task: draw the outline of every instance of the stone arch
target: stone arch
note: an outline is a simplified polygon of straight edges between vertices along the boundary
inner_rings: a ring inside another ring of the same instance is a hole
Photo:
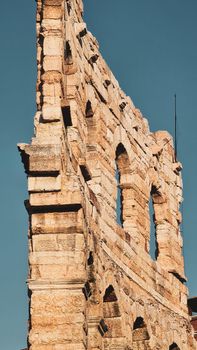
[[[116,294],[114,287],[110,284],[105,290],[103,298],[103,320],[101,320],[100,324],[100,328],[104,329],[103,330],[103,333],[104,349],[109,349],[117,347],[117,349],[124,349],[124,345],[125,341],[124,332],[122,321],[122,316],[121,311],[119,305],[119,301]]]
[[[162,200],[162,195],[157,185],[152,184],[151,187],[149,199],[149,212],[150,226],[149,249],[148,248],[151,257],[153,260],[157,260],[159,253],[159,249],[160,247],[158,243],[158,229],[161,224],[159,220],[158,221],[156,220],[157,216],[158,210],[162,208],[162,204],[163,198]],[[158,209],[158,204],[159,206],[159,208]]]
[[[96,98],[95,91],[95,90],[92,84],[89,82],[85,87],[86,102],[85,109],[85,114],[86,118],[90,118],[93,117],[98,105],[98,102]]]
[[[159,177],[159,175],[156,170],[154,170],[151,168],[148,173],[148,177],[147,179],[149,183],[149,219],[150,223],[149,228],[149,235],[148,239],[149,241],[147,244],[148,249],[147,250],[153,260],[157,260],[161,258],[164,252],[163,245],[163,239],[164,239],[163,235],[164,225],[166,226],[166,231],[168,231],[167,227],[169,225],[165,220],[165,216],[167,209],[167,198],[162,180]],[[153,245],[155,250],[153,252]]]
[[[124,146],[127,152],[129,158],[130,164],[132,164],[131,172],[133,172],[136,170],[137,164],[135,157],[136,157],[134,152],[131,146],[131,144],[127,134],[125,130],[122,126],[117,126],[115,130],[113,135],[113,139],[112,148],[113,153],[112,155],[114,159],[116,154],[116,149],[121,142]]]
[[[132,185],[134,181],[133,176],[137,168],[137,164],[134,152],[133,151],[127,134],[125,130],[120,126],[118,126],[115,131],[113,137],[112,152],[112,156],[114,160],[114,174],[117,174],[117,167],[119,171],[119,179],[116,178],[116,184],[121,190],[118,197],[121,197],[122,208],[122,220],[119,220],[118,224],[123,227],[125,231],[132,235],[133,219],[132,201],[134,201],[134,191],[132,191]],[[116,187],[116,200],[118,192]],[[117,200],[116,203],[117,206]]]
[[[99,112],[97,106],[98,108],[98,100],[96,99],[95,90],[91,82],[90,82],[85,85],[85,94],[84,113],[87,130],[86,131],[87,135],[86,136],[86,141],[87,145],[94,147],[98,140],[98,128]]]
[[[143,326],[144,332],[146,331],[149,339],[145,340],[145,343],[146,347],[142,347],[142,350],[147,349],[145,350],[153,349],[158,339],[155,339],[153,330],[152,328],[153,324],[150,320],[152,319],[151,316],[148,305],[149,305],[149,302],[144,302],[144,296],[140,294],[135,300],[130,309],[129,310],[130,315],[129,320],[129,321],[132,343],[133,345],[133,331],[138,328],[137,325],[139,325],[138,321],[141,321],[141,326]],[[134,347],[133,349],[131,345],[132,350],[136,349]]]
[[[176,176],[177,162],[169,171],[170,176],[174,177],[170,186],[165,177],[165,169],[167,169],[160,157],[154,157],[154,152],[150,160],[148,174],[148,178],[150,189],[150,196],[152,198],[154,213],[154,218],[155,232],[157,244],[157,253],[156,259],[160,265],[166,271],[171,273],[183,283],[185,280],[184,268],[182,252],[182,241],[180,229],[181,217],[180,209],[179,207],[181,199],[177,201],[174,207],[174,199],[176,196]],[[147,247],[148,252],[150,251],[148,242]],[[156,190],[152,192],[152,188]],[[175,245],[177,249],[174,249]]]
[[[135,319],[135,320],[133,324],[132,334],[133,342],[133,350],[138,350],[140,347],[140,350],[147,350],[149,349],[148,342],[150,338],[149,332],[148,331],[147,326],[145,322],[143,317],[139,316]]]
[[[99,329],[104,327],[104,331],[102,335],[103,339],[103,350],[116,349],[121,350],[125,350],[126,342],[125,328],[124,317],[123,318],[124,313],[123,306],[121,302],[121,295],[118,284],[116,280],[110,270],[109,270],[104,273],[102,281],[102,292],[101,296],[103,309],[103,318],[100,323]]]
[[[102,277],[102,285],[101,296],[102,300],[104,298],[105,292],[110,285],[113,287],[118,301],[121,300],[121,294],[119,288],[120,288],[118,283],[117,282],[111,269],[107,269],[104,273]],[[119,305],[121,313],[121,315],[123,311],[121,305]]]
[[[93,117],[94,114],[91,101],[89,100],[88,99],[86,103],[85,114],[86,118],[90,118]]]
[[[166,350],[187,350],[188,348],[187,344],[182,344],[181,341],[181,336],[179,332],[177,331],[170,331],[168,335],[167,344]]]
[[[116,156],[115,160],[116,166],[116,179],[117,183],[116,200],[116,213],[117,223],[122,227],[124,227],[127,217],[128,213],[127,213],[129,205],[128,200],[128,189],[126,185],[125,187],[126,178],[130,171],[130,164],[128,154],[123,144],[119,143],[116,149]]]

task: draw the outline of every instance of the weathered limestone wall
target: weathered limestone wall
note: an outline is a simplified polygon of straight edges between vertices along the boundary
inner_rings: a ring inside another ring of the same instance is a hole
[[[82,17],[83,5],[81,0],[37,0],[37,55],[38,69],[37,92],[37,112],[35,118],[35,134],[30,145],[20,144],[19,148],[28,178],[29,200],[25,203],[29,214],[29,276],[28,283],[30,294],[29,350],[57,350],[160,349],[196,349],[187,309],[187,289],[183,283],[185,279],[180,228],[181,216],[179,209],[182,198],[181,164],[176,161],[171,137],[166,131],[150,132],[147,121],[120,88],[115,78],[100,54],[97,41],[87,29]],[[150,225],[149,202],[153,201],[158,249],[156,260],[152,260],[149,253],[150,237]],[[119,171],[122,200],[122,227],[116,223],[117,182],[115,175],[116,165]]]

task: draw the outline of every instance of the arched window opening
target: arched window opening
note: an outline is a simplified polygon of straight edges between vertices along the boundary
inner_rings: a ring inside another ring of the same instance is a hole
[[[156,231],[155,215],[154,208],[154,196],[158,195],[157,190],[155,186],[152,186],[151,193],[150,192],[149,208],[150,226],[150,250],[149,250],[151,258],[154,260],[157,260],[158,254],[158,245]]]
[[[69,41],[66,41],[64,49],[64,59],[66,64],[71,65],[73,62],[71,47]]]
[[[125,337],[124,339],[123,332],[122,319],[117,297],[114,289],[112,285],[109,285],[107,289],[105,291],[103,298],[103,318],[100,323],[100,327],[103,331],[104,343],[104,349],[109,349],[113,348],[118,345],[117,344],[122,346],[125,342]]]
[[[72,8],[69,0],[66,0],[67,10],[68,10],[68,14],[69,16]]]
[[[133,328],[133,330],[137,330],[136,329],[145,327],[145,325],[144,321],[142,317],[137,317],[137,318],[134,323]]]
[[[122,190],[120,186],[120,173],[116,162],[116,169],[115,176],[117,183],[117,190],[116,207],[116,219],[118,224],[122,227],[123,227],[123,220],[122,203]]]
[[[133,349],[137,349],[139,348],[138,346],[140,343],[140,349],[147,349],[147,341],[150,339],[146,324],[144,321],[145,320],[141,317],[137,317],[134,323],[133,328]]]
[[[174,344],[170,345],[169,350],[180,350],[180,349],[176,343],[172,343]]]
[[[112,285],[110,285],[106,290],[103,299],[103,310],[104,316],[106,319],[120,317],[120,312],[119,308],[118,301],[116,294]]]
[[[88,266],[89,266],[93,265],[94,261],[93,253],[94,252],[90,251],[89,256],[87,262],[88,262]]]
[[[91,286],[89,282],[87,281],[82,289],[84,295],[86,299],[87,301],[92,294],[91,287]]]
[[[93,117],[94,112],[93,114],[93,112],[92,105],[90,100],[88,100],[86,104],[86,108],[85,112],[86,118],[90,118]]]
[[[125,199],[124,201],[124,196],[126,189],[123,190],[122,187],[125,181],[125,176],[128,174],[129,170],[129,160],[127,152],[125,148],[121,142],[117,147],[116,151],[116,155],[115,164],[116,164],[115,175],[117,185],[116,206],[116,220],[118,224],[119,224],[122,228],[127,215],[124,205]]]
[[[115,293],[114,289],[112,285],[111,285],[106,289],[105,294],[103,298],[103,302],[116,302],[118,300]]]

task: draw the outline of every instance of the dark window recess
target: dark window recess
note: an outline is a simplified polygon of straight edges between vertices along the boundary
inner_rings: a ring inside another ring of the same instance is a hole
[[[105,81],[105,85],[108,87],[111,83],[111,81],[107,79]]]
[[[103,302],[116,302],[118,300],[115,293],[114,289],[112,285],[111,285],[106,289],[105,294],[103,298]]]
[[[137,318],[134,323],[133,328],[133,330],[141,328],[144,328],[146,326],[142,317],[137,317]]]
[[[96,63],[97,59],[98,61],[99,55],[98,54],[94,54],[89,60],[89,61],[91,64]]]
[[[151,192],[151,196],[154,198],[160,195],[160,194],[156,186],[154,185],[152,185]]]
[[[93,254],[92,251],[89,253],[88,261],[87,259],[88,265],[88,266],[92,265],[94,262]]]
[[[88,100],[86,104],[86,108],[85,112],[86,118],[88,118],[93,117],[93,113],[94,114],[92,109],[92,105],[90,101]]]
[[[66,1],[68,14],[69,16],[72,8],[69,0]]]
[[[117,160],[120,155],[121,157],[121,155],[126,153],[126,150],[122,143],[120,143],[117,148],[116,151],[116,158]]]
[[[79,41],[81,47],[83,47],[83,44],[82,39],[87,33],[87,31],[85,27],[77,36],[77,38]]]
[[[63,105],[62,110],[63,119],[65,127],[72,126],[72,122],[71,115],[70,106],[64,106]]]
[[[38,38],[38,42],[41,47],[43,47],[44,39],[44,37],[42,33],[41,32]]]
[[[137,131],[139,130],[139,127],[136,125],[137,126],[133,126],[133,129]]]
[[[147,330],[147,327],[145,323],[143,318],[138,316],[134,323],[133,328],[133,342],[137,343],[142,342],[143,342],[144,345],[144,341],[149,340],[150,338],[149,334]]]
[[[124,110],[126,106],[126,102],[122,102],[119,106],[120,110],[123,111]]]
[[[101,319],[99,323],[99,324],[98,328],[101,335],[104,336],[104,335],[108,330],[108,328],[106,324],[105,323],[104,319]]]
[[[131,239],[131,237],[129,233],[127,232],[125,232],[125,239],[128,244],[130,243]]]
[[[82,38],[83,37],[87,34],[87,30],[85,27],[78,35]]]
[[[86,282],[83,289],[82,290],[85,296],[86,300],[92,295],[90,283],[88,282]]]
[[[73,63],[72,54],[71,48],[69,42],[70,41],[66,41],[64,49],[64,59],[66,63],[67,64],[71,64]]]
[[[87,181],[91,180],[91,176],[86,166],[87,165],[80,165],[81,172],[83,176],[85,181]]]
[[[169,350],[180,350],[180,348],[176,345],[178,344],[174,343],[169,347]]]

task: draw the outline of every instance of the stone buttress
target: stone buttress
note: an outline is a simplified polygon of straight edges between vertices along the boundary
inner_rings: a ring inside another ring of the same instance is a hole
[[[38,68],[37,91],[37,111],[34,122],[35,132],[31,144],[18,144],[28,179],[29,200],[25,204],[29,215],[29,272],[28,283],[30,303],[28,346],[30,350],[115,350],[172,349],[193,350],[195,346],[187,309],[187,289],[184,284],[185,278],[180,227],[181,219],[180,206],[182,199],[181,165],[176,159],[171,136],[166,131],[150,132],[147,121],[120,88],[115,78],[100,54],[98,44],[83,22],[83,5],[81,0],[37,0],[37,64]],[[153,202],[156,248],[155,260],[150,257],[150,222],[149,201]],[[121,224],[117,223],[117,205],[118,187],[121,194]],[[119,177],[117,184],[116,171]]]

